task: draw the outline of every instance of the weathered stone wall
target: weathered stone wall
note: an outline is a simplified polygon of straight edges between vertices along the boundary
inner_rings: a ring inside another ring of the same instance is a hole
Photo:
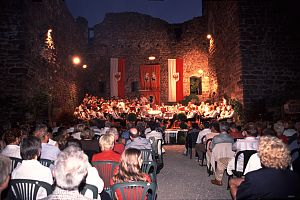
[[[281,2],[273,1],[240,1],[240,40],[241,60],[243,68],[244,102],[247,111],[250,115],[267,112],[274,107],[280,106],[289,99],[300,98],[300,72],[299,68],[300,62],[300,30],[295,28],[295,24],[299,24],[300,14],[298,10],[299,4],[294,1]]]
[[[237,1],[204,1],[204,13],[208,18],[208,33],[210,33],[212,37],[210,40],[209,49],[209,66],[216,71],[217,79],[218,91],[219,97],[227,96],[233,99],[243,100],[242,81],[242,73],[240,56],[239,41],[239,13]]]
[[[0,37],[0,59],[1,71],[0,75],[1,85],[1,121],[7,120],[14,121],[22,121],[27,118],[40,119],[53,119],[63,112],[73,112],[74,108],[79,102],[78,97],[81,90],[80,76],[80,71],[74,67],[70,61],[73,54],[78,53],[83,50],[87,42],[87,22],[81,22],[76,23],[62,0],[45,0],[40,2],[15,0],[13,1],[6,0],[1,2],[0,25],[2,31]],[[49,49],[45,43],[47,35],[48,29],[52,29],[52,35],[55,49]]]
[[[149,64],[159,64],[161,69],[161,102],[167,102],[168,92],[168,78],[167,63],[169,58],[182,58],[184,61],[184,95],[189,95],[189,77],[193,75],[200,76],[197,72],[200,69],[204,71],[204,75],[211,78],[202,79],[206,86],[203,90],[203,98],[208,98],[212,91],[211,87],[207,87],[209,81],[214,81],[213,71],[209,70],[207,52],[208,46],[206,38],[206,19],[199,17],[181,24],[169,24],[162,20],[146,15],[135,13],[112,13],[106,15],[104,21],[95,26],[93,43],[90,46],[88,60],[90,66],[89,71],[90,82],[89,85],[93,88],[91,92],[100,96],[109,97],[109,70],[110,64],[109,59],[112,57],[125,58],[126,76],[125,94],[128,98],[137,97],[140,92],[131,90],[131,83],[135,81],[139,81],[139,69],[140,65]],[[98,87],[99,81],[105,82],[105,91],[101,94]],[[156,57],[155,61],[148,61],[148,55],[153,55]]]
[[[204,13],[208,18],[208,31],[212,33],[211,45],[209,51],[209,65],[216,70],[219,89],[219,93],[232,98],[237,98],[244,106],[246,115],[249,120],[258,118],[260,114],[264,115],[275,107],[281,106],[287,99],[295,98],[299,98],[300,84],[300,72],[299,68],[300,60],[299,42],[300,34],[295,28],[300,18],[295,2],[289,1],[287,3],[270,1],[253,1],[249,0],[231,1],[210,1],[204,1]],[[279,107],[274,114],[281,112]]]

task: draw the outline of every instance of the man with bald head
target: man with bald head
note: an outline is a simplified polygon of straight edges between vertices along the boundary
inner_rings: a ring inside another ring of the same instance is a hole
[[[130,135],[130,139],[127,143],[125,147],[125,149],[131,148],[140,149],[151,149],[151,144],[149,140],[141,137],[139,131],[135,128],[131,128],[129,131]]]

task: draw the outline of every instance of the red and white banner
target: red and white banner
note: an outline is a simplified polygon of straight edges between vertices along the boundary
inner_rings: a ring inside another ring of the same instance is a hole
[[[110,93],[111,97],[114,97],[125,98],[125,59],[115,58],[111,58],[110,61]]]
[[[183,98],[183,60],[181,59],[168,59],[168,102],[178,102],[182,100]]]

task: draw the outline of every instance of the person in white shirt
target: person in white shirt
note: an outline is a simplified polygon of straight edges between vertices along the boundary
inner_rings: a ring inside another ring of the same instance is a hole
[[[22,163],[17,166],[13,171],[11,177],[11,179],[25,179],[41,181],[48,183],[51,185],[53,184],[53,179],[52,174],[50,168],[44,166],[37,160],[40,155],[41,151],[41,143],[40,139],[34,136],[29,136],[25,138],[24,137],[20,145],[20,151],[22,160],[23,159]],[[46,190],[44,188],[40,188],[37,195],[37,199],[39,199],[43,198],[47,196]]]
[[[162,139],[162,133],[157,131],[156,130],[157,124],[154,122],[149,122],[149,124],[150,132],[147,132],[147,134],[145,130],[146,138],[146,139],[150,139],[152,137],[156,139],[154,140]]]
[[[20,144],[21,135],[22,135],[20,130],[15,128],[9,130],[4,133],[4,140],[7,145],[6,146],[1,152],[1,154],[6,155],[4,156],[10,157],[21,158],[20,151],[19,142]]]
[[[47,128],[47,126],[43,124],[38,124],[40,125],[37,125],[35,130],[33,134],[40,139],[42,143],[41,158],[44,159],[52,160],[56,160],[57,157],[60,152],[59,148],[48,143],[49,139],[49,134]]]

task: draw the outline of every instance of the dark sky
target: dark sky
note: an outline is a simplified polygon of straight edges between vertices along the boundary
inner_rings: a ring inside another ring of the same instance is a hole
[[[202,0],[65,0],[67,5],[74,17],[82,16],[86,18],[89,22],[89,28],[101,22],[107,12],[137,12],[150,15],[154,17],[160,18],[170,23],[181,23],[190,19],[194,17],[202,15]]]

